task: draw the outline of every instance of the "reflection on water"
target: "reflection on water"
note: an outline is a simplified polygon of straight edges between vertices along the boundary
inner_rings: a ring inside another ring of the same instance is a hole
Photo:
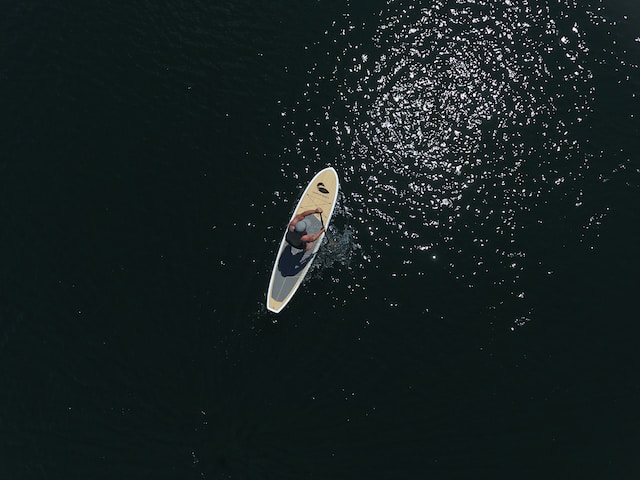
[[[593,53],[589,39],[608,27],[603,7],[580,6],[571,0],[555,5],[539,2],[437,1],[425,8],[418,2],[390,2],[376,19],[376,27],[352,25],[348,19],[331,34],[344,39],[328,81],[321,67],[313,71],[305,93],[307,118],[303,124],[288,124],[297,139],[297,153],[317,163],[334,140],[339,150],[343,187],[350,210],[343,214],[351,218],[363,245],[362,260],[386,248],[402,249],[398,262],[417,275],[425,258],[438,262],[445,258],[448,273],[470,287],[491,285],[518,302],[527,298],[520,277],[533,264],[547,275],[553,274],[543,258],[528,259],[530,238],[543,225],[582,207],[592,165],[603,155],[591,145],[586,127],[597,93],[593,70],[604,63],[625,64],[614,54]],[[577,215],[588,229],[605,214],[600,210]],[[329,104],[320,100],[321,84],[336,90]],[[521,326],[530,319],[530,313],[523,301],[523,314],[517,315],[514,323]],[[335,140],[323,137],[330,128]],[[322,105],[313,105],[314,96]]]

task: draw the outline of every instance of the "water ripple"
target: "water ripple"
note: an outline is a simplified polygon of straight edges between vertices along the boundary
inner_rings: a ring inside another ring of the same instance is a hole
[[[404,264],[412,263],[419,252],[429,252],[431,260],[446,258],[449,274],[472,287],[489,284],[506,289],[515,302],[527,298],[521,274],[533,264],[544,274],[553,273],[542,257],[529,260],[532,233],[537,235],[544,224],[557,222],[555,207],[561,206],[560,216],[582,206],[592,166],[603,154],[591,145],[587,127],[598,94],[593,71],[604,62],[625,64],[615,53],[594,55],[590,39],[606,21],[601,8],[580,8],[576,2],[566,0],[557,6],[541,2],[438,1],[421,8],[420,2],[391,1],[379,15],[371,38],[355,37],[359,28],[352,24],[336,29],[335,37],[344,38],[328,83],[319,66],[305,93],[310,111],[323,82],[335,88],[337,99],[320,107],[322,115],[300,127],[290,124],[298,140],[296,153],[318,158],[322,146],[322,125],[329,125],[342,154],[341,162],[354,220],[360,224],[359,234],[369,238],[373,252],[395,245],[403,250]],[[517,327],[528,322],[529,310],[515,319]],[[585,221],[598,213],[583,214]]]

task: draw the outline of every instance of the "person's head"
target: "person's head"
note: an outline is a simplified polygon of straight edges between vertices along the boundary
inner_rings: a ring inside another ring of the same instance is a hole
[[[295,224],[295,231],[299,233],[302,233],[306,231],[307,227],[307,223],[305,220],[301,220]]]

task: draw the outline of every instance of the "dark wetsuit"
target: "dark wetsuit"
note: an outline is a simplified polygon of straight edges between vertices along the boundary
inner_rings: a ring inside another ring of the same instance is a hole
[[[288,244],[295,248],[300,249],[306,249],[307,243],[301,240],[302,236],[306,235],[306,232],[296,232],[295,230],[292,232],[288,231],[285,238]]]

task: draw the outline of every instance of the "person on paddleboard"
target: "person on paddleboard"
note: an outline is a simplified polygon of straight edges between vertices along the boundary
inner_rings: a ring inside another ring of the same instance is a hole
[[[286,241],[293,247],[298,249],[309,250],[313,247],[313,243],[318,239],[325,230],[324,225],[316,234],[311,235],[306,232],[310,224],[305,218],[310,215],[317,213],[322,213],[322,208],[317,208],[314,210],[308,210],[295,216],[290,223],[286,237]]]

